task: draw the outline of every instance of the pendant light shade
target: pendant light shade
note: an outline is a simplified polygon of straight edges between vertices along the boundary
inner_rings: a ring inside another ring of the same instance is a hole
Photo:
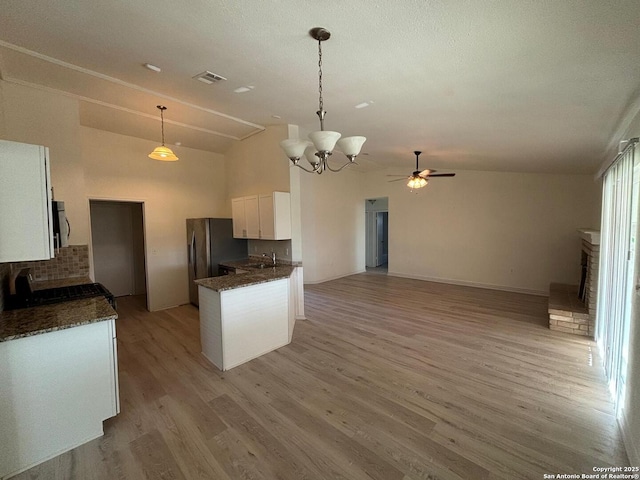
[[[150,158],[155,160],[166,161],[175,161],[180,160],[174,153],[171,149],[163,145],[162,146],[158,146],[147,156]]]
[[[179,159],[170,148],[166,147],[164,141],[164,124],[163,113],[168,107],[161,105],[157,105],[157,107],[160,111],[161,115],[161,123],[162,141],[162,145],[155,148],[148,156],[150,158],[155,160],[164,161],[175,161],[179,160]]]
[[[320,164],[320,159],[319,157],[315,155],[316,151],[315,147],[311,145],[309,146],[308,146],[304,152],[304,155],[307,160],[312,166],[315,170]]]
[[[280,142],[281,147],[289,158],[296,159],[296,164],[303,155],[305,150],[309,145],[310,142],[296,139],[288,139]]]
[[[354,136],[350,137],[346,137],[342,138],[337,142],[337,146],[347,157],[356,156],[360,153],[362,146],[366,140],[366,137],[362,136]]]
[[[316,131],[312,132],[308,135],[314,146],[318,152],[332,152],[335,147],[337,141],[340,139],[341,135],[339,132],[331,131]]]

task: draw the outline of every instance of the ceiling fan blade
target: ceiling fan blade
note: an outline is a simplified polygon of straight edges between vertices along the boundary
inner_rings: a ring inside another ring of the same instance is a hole
[[[452,177],[456,175],[455,173],[442,173],[438,174],[430,174],[426,177],[428,178],[435,177]]]
[[[405,175],[385,175],[388,177],[407,177],[406,173]]]
[[[436,172],[436,170],[429,169],[425,169],[418,174],[423,177],[429,176],[432,173]]]
[[[405,177],[403,178],[401,178],[393,180],[388,180],[389,183],[394,182],[406,180],[408,179]]]

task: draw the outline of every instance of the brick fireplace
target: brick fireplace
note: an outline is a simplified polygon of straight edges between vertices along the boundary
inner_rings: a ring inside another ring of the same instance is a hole
[[[550,288],[549,305],[548,309],[549,317],[549,329],[557,331],[590,337],[594,337],[595,320],[597,305],[598,272],[600,243],[600,232],[589,229],[579,229],[579,233],[582,241],[581,254],[581,273],[579,285],[570,285],[551,283]]]

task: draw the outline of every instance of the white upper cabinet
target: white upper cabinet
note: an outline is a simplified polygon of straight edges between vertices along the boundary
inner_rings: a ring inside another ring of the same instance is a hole
[[[261,239],[276,240],[280,240],[291,239],[291,224],[290,201],[290,194],[287,192],[273,192],[273,194],[259,195],[260,213],[260,219]]]
[[[235,238],[275,240],[291,239],[290,194],[287,192],[274,192],[269,194],[256,195],[232,199],[233,232]]]
[[[246,224],[247,238],[253,239],[260,238],[260,221],[259,204],[258,195],[244,197],[245,203],[245,210]]]
[[[246,221],[245,206],[245,202],[243,197],[239,198],[232,199],[232,212],[233,234],[233,238],[247,238]]]
[[[54,255],[51,210],[51,190],[48,151],[47,147],[0,140],[0,263],[51,259]]]

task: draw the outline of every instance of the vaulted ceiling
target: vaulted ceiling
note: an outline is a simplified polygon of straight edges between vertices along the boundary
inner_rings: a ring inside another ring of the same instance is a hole
[[[166,104],[166,142],[222,153],[232,144],[273,124],[292,123],[306,132],[317,130],[317,44],[306,32],[317,25],[331,30],[332,38],[323,44],[324,99],[327,129],[368,137],[360,160],[365,167],[396,167],[401,173],[413,167],[413,150],[422,150],[421,164],[426,168],[582,173],[596,172],[637,103],[640,84],[640,2],[633,0],[536,1],[486,0],[464,1],[402,0],[299,1],[211,0],[131,0],[127,1],[67,0],[3,0],[0,9],[0,74],[5,81],[52,89],[79,99],[82,125],[155,140],[159,137],[158,103]],[[228,79],[209,86],[192,78],[207,69]],[[159,74],[144,67],[146,62],[162,68]]]

